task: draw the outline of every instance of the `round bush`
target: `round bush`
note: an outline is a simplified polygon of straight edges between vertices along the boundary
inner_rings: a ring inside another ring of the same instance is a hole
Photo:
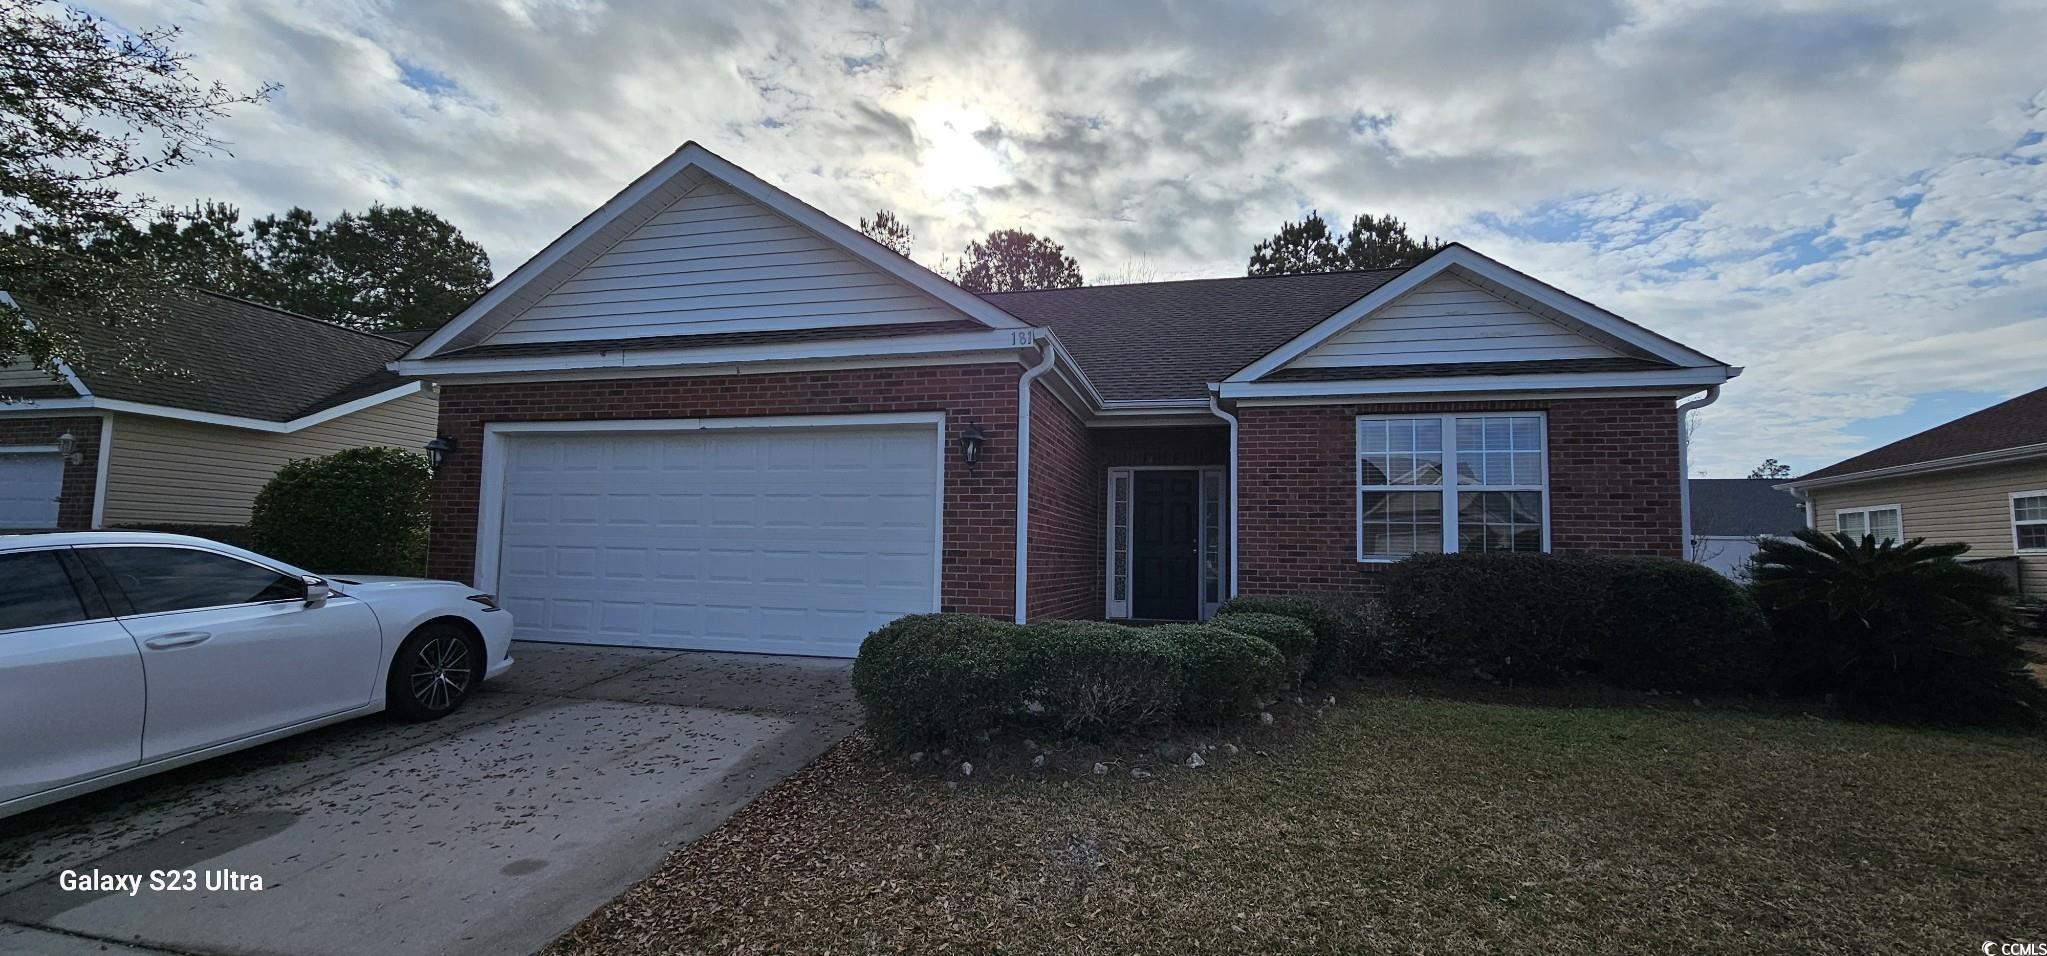
[[[1227,630],[1261,639],[1274,646],[1286,661],[1288,678],[1296,682],[1306,674],[1314,659],[1318,644],[1314,631],[1306,622],[1294,617],[1248,611],[1218,614],[1209,623]]]
[[[432,475],[425,455],[394,448],[352,448],[323,457],[289,461],[260,491],[253,504],[249,535],[255,550],[320,573],[362,573],[416,575],[424,574]]]
[[[1746,590],[1708,567],[1670,558],[1612,558],[1601,561],[1608,591],[1603,608],[1603,626],[1596,630],[1593,651],[1605,679],[1625,686],[1702,691],[1748,691],[1762,689],[1768,681],[1772,639],[1768,621]]]
[[[1043,708],[1043,716],[1064,731],[1088,738],[1133,732],[1171,717],[1178,703],[1180,666],[1176,647],[1153,630],[1099,622],[1051,620],[1029,625],[1024,636],[1028,696]]]
[[[959,614],[924,614],[904,617],[872,633],[861,645],[852,672],[852,687],[865,712],[868,729],[878,742],[907,749],[931,744],[964,745],[1019,715],[1027,688],[1022,628],[1007,622]]]
[[[1274,646],[1261,639],[1208,624],[1178,624],[1149,629],[1175,647],[1179,658],[1181,679],[1178,717],[1187,722],[1214,723],[1240,716],[1256,708],[1259,700],[1276,693],[1285,681],[1286,661]]]
[[[1358,621],[1330,602],[1306,596],[1279,596],[1241,595],[1229,599],[1219,607],[1218,616],[1245,613],[1270,614],[1293,618],[1308,625],[1315,637],[1316,647],[1304,673],[1305,677],[1318,680],[1353,671],[1363,657],[1364,632]]]

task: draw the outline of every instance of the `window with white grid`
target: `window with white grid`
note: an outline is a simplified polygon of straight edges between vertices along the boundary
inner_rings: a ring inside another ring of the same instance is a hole
[[[1540,413],[1484,415],[1370,416],[1358,418],[1358,558],[1362,561],[1396,560],[1412,554],[1469,551],[1541,551],[1547,549],[1547,491],[1545,419]]]
[[[2020,551],[2031,552],[2047,552],[2047,490],[2014,494],[2011,498],[2015,548]]]
[[[1877,543],[1900,541],[1902,533],[1901,508],[1898,504],[1836,511],[1836,526],[1838,531],[1859,543],[1866,537],[1874,537]]]

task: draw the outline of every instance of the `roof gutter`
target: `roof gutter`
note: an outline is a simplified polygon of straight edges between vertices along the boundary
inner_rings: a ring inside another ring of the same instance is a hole
[[[2047,443],[2037,443],[1972,454],[1912,463],[1813,479],[1801,479],[1772,486],[1803,498],[1809,490],[1884,478],[1900,477],[1959,468],[1983,466],[2023,460],[2047,455]]]
[[[1015,542],[1014,619],[1017,624],[1027,623],[1029,516],[1030,493],[1031,391],[1033,382],[1052,368],[1060,354],[1055,342],[1047,341],[1042,360],[1019,376],[1017,411],[1018,419],[1016,501],[1017,524]]]
[[[1212,386],[1208,401],[1209,411],[1226,422],[1229,428],[1227,490],[1229,513],[1227,540],[1228,554],[1226,598],[1234,598],[1238,593],[1238,456],[1239,422],[1235,415],[1222,409],[1218,398],[1219,386]]]
[[[1715,385],[1708,388],[1702,397],[1677,406],[1679,462],[1680,468],[1679,481],[1681,516],[1682,554],[1687,562],[1695,559],[1695,549],[1693,540],[1691,510],[1691,488],[1689,476],[1689,430],[1686,426],[1686,413],[1707,407],[1717,401],[1721,393],[1721,386]]]

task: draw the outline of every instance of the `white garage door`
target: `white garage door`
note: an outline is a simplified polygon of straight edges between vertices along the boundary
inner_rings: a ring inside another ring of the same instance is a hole
[[[23,452],[0,449],[0,529],[26,530],[55,528],[58,520],[58,501],[61,491],[63,466],[61,455],[54,451]]]
[[[936,425],[866,427],[804,427],[656,432],[507,433],[501,437],[504,460],[498,590],[521,639],[851,657],[866,633],[899,616],[936,610],[940,480]]]

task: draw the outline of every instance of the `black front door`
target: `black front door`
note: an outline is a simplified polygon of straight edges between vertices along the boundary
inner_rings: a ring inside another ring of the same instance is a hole
[[[1133,498],[1133,544],[1132,617],[1142,619],[1192,620],[1198,617],[1198,563],[1199,471],[1136,471]]]

